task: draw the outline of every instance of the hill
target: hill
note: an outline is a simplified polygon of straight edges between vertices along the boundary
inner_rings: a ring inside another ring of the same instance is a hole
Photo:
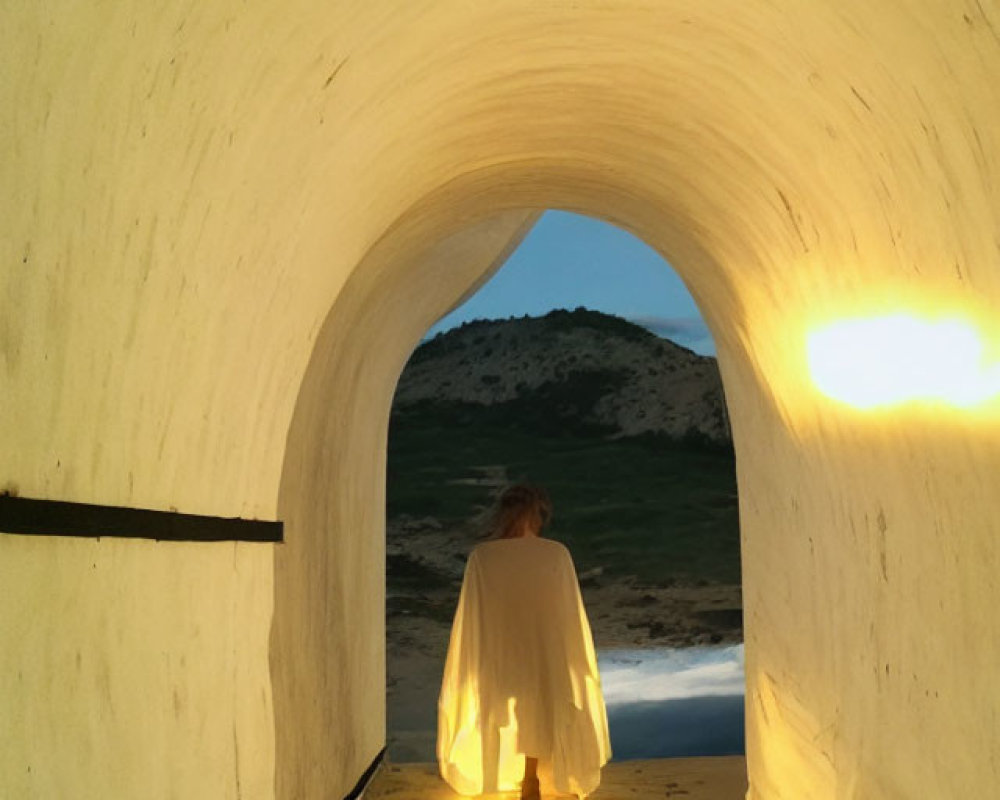
[[[574,311],[556,310],[543,317],[475,321],[441,334],[417,348],[401,376],[394,403],[394,414],[424,403],[447,408],[452,415],[478,413],[482,419],[514,422],[520,427],[546,433],[567,432],[627,436],[651,433],[678,439],[686,437],[722,444],[731,440],[722,387],[715,359],[694,353],[625,320],[609,315],[581,308]]]
[[[529,481],[548,487],[556,510],[549,534],[569,545],[582,572],[598,570],[608,578],[634,578],[645,584],[709,581],[734,585],[740,581],[735,469],[718,372],[714,359],[697,355],[624,320],[594,311],[555,311],[544,317],[472,322],[435,338],[416,349],[399,382],[389,429],[387,502],[390,583],[410,577],[427,585],[449,585],[460,579],[464,556],[482,532],[483,517],[497,491],[512,481]]]

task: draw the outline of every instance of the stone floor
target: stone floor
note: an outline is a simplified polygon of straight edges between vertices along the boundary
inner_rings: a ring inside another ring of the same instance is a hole
[[[742,756],[701,758],[641,760],[612,763],[603,768],[601,787],[590,797],[594,800],[641,800],[671,798],[682,800],[743,800],[747,788],[745,760]],[[440,777],[435,764],[399,764],[385,763],[363,795],[364,800],[454,800],[461,797],[450,790]],[[491,795],[492,798],[516,799],[517,794]]]

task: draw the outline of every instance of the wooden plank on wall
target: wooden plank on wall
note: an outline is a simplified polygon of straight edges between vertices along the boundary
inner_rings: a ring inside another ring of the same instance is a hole
[[[107,537],[150,539],[161,541],[186,541],[215,542],[222,541],[281,542],[283,538],[283,522],[219,517],[164,511],[60,501],[23,498],[0,494],[0,532],[9,534],[86,537],[94,538]]]

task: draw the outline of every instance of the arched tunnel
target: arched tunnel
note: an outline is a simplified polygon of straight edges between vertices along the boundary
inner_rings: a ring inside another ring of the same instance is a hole
[[[729,406],[740,490],[747,681],[747,766],[751,800],[990,797],[1000,783],[999,556],[1000,392],[972,406],[914,400],[862,410],[817,390],[805,346],[812,330],[844,320],[899,314],[964,320],[982,339],[985,360],[1000,361],[1000,8],[994,0],[718,0],[545,1],[167,3],[16,4],[0,12],[2,318],[3,398],[0,487],[25,498],[284,522],[283,542],[176,542],[117,536],[0,534],[0,794],[12,797],[344,797],[384,744],[384,490],[386,427],[394,386],[408,355],[431,324],[494,271],[546,207],[599,216],[636,234],[664,255],[690,287],[714,336]]]

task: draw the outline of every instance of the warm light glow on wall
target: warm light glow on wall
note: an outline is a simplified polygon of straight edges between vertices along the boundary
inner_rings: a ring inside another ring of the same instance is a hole
[[[784,798],[817,797],[815,787],[834,787],[838,785],[838,777],[834,769],[835,726],[825,726],[820,723],[815,710],[806,706],[788,686],[777,683],[767,672],[758,672],[755,681],[751,682],[751,700],[761,713],[761,717],[767,722],[766,733],[757,739],[757,745],[760,749],[762,768],[756,777],[762,786],[774,788],[775,795]],[[759,794],[752,794],[754,798],[771,797],[771,793],[758,789]],[[817,746],[824,757],[816,757]]]
[[[809,335],[807,344],[809,368],[813,381],[823,394],[859,409],[872,409],[912,402],[940,403],[963,409],[969,409],[1000,397],[1000,363],[987,363],[982,338],[973,325],[959,318],[929,319],[907,314],[897,314],[882,317],[846,320],[831,324]]]

